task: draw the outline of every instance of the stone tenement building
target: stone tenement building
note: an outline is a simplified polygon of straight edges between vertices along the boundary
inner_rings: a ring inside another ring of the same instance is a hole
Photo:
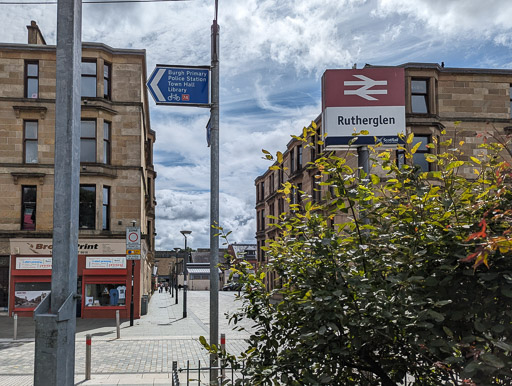
[[[78,311],[82,317],[114,317],[116,309],[123,318],[128,318],[132,291],[131,278],[131,262],[126,260],[126,227],[132,226],[133,220],[141,229],[141,261],[136,261],[134,287],[135,317],[139,317],[141,298],[149,295],[151,288],[151,269],[154,257],[154,225],[155,213],[154,182],[155,176],[152,157],[155,134],[151,129],[146,88],[146,50],[118,49],[99,43],[82,43],[81,86],[80,185],[79,223],[78,292],[83,297]],[[47,45],[36,23],[32,22],[28,27],[28,44],[0,44],[0,191],[2,195],[0,229],[0,307],[8,307],[10,313],[30,316],[35,306],[49,293],[51,281],[54,177],[56,73],[56,46]]]
[[[512,70],[449,68],[429,63],[409,63],[399,66],[405,69],[405,98],[406,130],[415,134],[415,143],[422,142],[412,161],[426,171],[432,166],[425,159],[425,154],[439,151],[425,146],[436,138],[438,143],[451,137],[454,142],[464,141],[462,149],[468,158],[483,151],[477,147],[484,140],[477,137],[477,133],[495,130],[502,135],[512,134],[511,108],[512,104]],[[284,165],[288,170],[284,174],[282,170],[268,170],[262,175],[256,178],[257,254],[259,264],[264,264],[267,260],[261,247],[265,245],[265,241],[276,238],[276,229],[270,226],[270,220],[267,216],[277,216],[288,209],[288,204],[281,194],[276,193],[282,183],[289,181],[298,188],[291,194],[291,203],[298,203],[301,198],[298,190],[311,195],[313,200],[319,201],[325,199],[326,186],[319,186],[315,177],[317,170],[307,168],[307,163],[315,160],[323,150],[320,145],[303,149],[300,141],[292,139],[283,153]],[[399,152],[395,152],[396,163],[404,162],[404,158]],[[316,120],[318,131],[318,138],[321,134],[321,115]],[[272,286],[275,275],[269,272],[268,286]],[[469,177],[472,172],[469,168],[462,171]],[[368,65],[364,68],[377,68]],[[440,134],[445,129],[446,135]]]

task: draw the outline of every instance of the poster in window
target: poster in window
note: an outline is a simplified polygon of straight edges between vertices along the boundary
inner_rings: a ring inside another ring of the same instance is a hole
[[[50,294],[50,291],[34,291],[15,291],[15,308],[34,308],[38,306],[44,298]]]

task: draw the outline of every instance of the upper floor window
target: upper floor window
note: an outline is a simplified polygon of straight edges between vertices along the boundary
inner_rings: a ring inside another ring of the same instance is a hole
[[[25,61],[25,98],[38,98],[39,94],[38,95],[39,77],[39,66],[38,61]]]
[[[302,167],[302,147],[300,144],[297,148],[297,170],[300,170]]]
[[[24,163],[38,163],[38,121],[24,121]]]
[[[81,97],[97,97],[96,90],[96,74],[97,76],[96,61],[94,60],[88,60],[84,59],[81,64]]]
[[[264,200],[265,196],[265,183],[263,182],[261,182],[260,187],[261,191],[260,192],[260,200]]]
[[[80,185],[79,202],[79,228],[84,229],[95,229],[96,197],[96,185]]]
[[[274,177],[274,173],[272,173],[270,174],[269,183],[269,192],[272,193],[274,192],[275,188]]]
[[[96,162],[96,120],[81,120],[81,128],[80,151],[80,162]]]
[[[509,92],[510,106],[510,116],[512,119],[512,85],[511,83]]]
[[[106,165],[111,163],[111,123],[107,121],[104,121],[103,130],[103,161]]]
[[[295,169],[295,152],[293,147],[291,150],[290,148],[290,172],[293,173],[294,173]]]
[[[425,114],[429,113],[428,104],[429,95],[428,94],[428,80],[424,79],[411,79],[411,113]]]
[[[413,140],[411,147],[414,147],[416,144],[421,143],[413,156],[412,161],[413,165],[419,166],[422,171],[430,171],[430,163],[426,161],[425,155],[429,153],[429,149],[427,146],[430,141],[430,136],[426,135],[416,135]],[[397,151],[397,160],[399,167],[405,163],[405,155],[403,151]]]
[[[22,186],[22,209],[21,230],[36,230],[36,208],[37,186]]]
[[[104,62],[104,76],[103,80],[104,88],[104,98],[107,99],[111,99],[111,64]]]
[[[110,187],[104,185],[103,190],[103,196],[102,217],[102,229],[105,230],[109,230],[110,228]]]

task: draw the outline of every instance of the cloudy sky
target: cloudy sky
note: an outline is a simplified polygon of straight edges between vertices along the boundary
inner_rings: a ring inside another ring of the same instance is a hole
[[[254,179],[270,165],[261,158],[261,149],[273,151],[284,149],[292,134],[297,134],[321,113],[320,78],[325,69],[361,67],[366,63],[377,65],[396,65],[408,62],[445,62],[445,67],[512,68],[512,0],[219,0],[221,80],[220,155],[220,222],[225,229],[233,231],[230,242],[255,242],[255,198]],[[210,115],[206,108],[157,106],[151,101],[152,128],[157,132],[154,161],[157,172],[157,249],[170,249],[183,246],[182,229],[192,230],[188,245],[194,247],[209,247],[209,220],[210,152],[206,145],[205,127]],[[83,4],[83,41],[102,42],[113,47],[147,49],[148,73],[158,64],[205,65],[210,64],[210,28],[214,13],[214,0],[189,0],[191,1],[120,4]],[[26,25],[36,19],[49,45],[56,43],[56,5],[10,5],[0,4],[0,42],[26,43]]]

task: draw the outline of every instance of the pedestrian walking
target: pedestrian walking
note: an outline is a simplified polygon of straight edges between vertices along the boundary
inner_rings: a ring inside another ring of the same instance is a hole
[[[159,288],[159,293],[162,293],[162,284],[160,284],[158,288]]]

